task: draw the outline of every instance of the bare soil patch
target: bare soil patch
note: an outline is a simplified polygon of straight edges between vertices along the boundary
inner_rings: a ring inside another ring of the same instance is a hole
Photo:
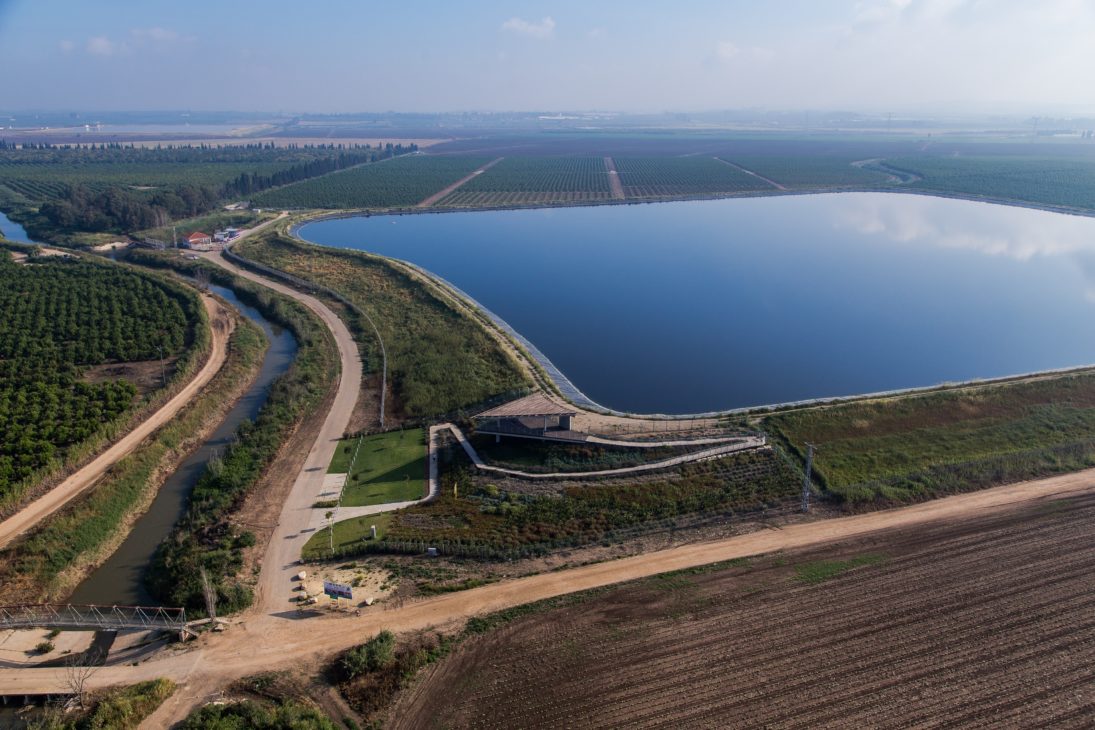
[[[161,371],[161,360],[156,360],[106,364],[89,367],[84,373],[83,379],[91,384],[126,379],[136,387],[141,397],[163,386],[164,381],[170,381],[175,371],[177,355],[164,359]]]
[[[1085,494],[1021,507],[964,522],[938,522],[865,535],[824,547],[739,560],[720,568],[656,576],[520,618],[466,642],[403,695],[388,716],[389,727],[844,727],[885,726],[1085,727],[1095,710],[1095,623],[1090,578],[1095,559],[1087,528],[1095,517],[1095,495]]]

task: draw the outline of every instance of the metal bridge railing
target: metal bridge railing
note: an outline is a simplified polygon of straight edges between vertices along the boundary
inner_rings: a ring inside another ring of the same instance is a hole
[[[0,606],[0,629],[37,628],[74,628],[107,630],[128,629],[159,629],[181,631],[188,625],[184,608],[113,606],[36,604],[34,605]]]

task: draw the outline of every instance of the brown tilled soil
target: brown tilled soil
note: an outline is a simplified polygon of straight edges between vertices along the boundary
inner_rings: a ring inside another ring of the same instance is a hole
[[[622,727],[1084,727],[1095,717],[1095,550],[1089,528],[1095,518],[1095,495],[1082,495],[956,523],[934,523],[872,534],[819,549],[765,556],[722,570],[655,577],[515,621],[468,641],[403,694],[389,716],[390,728]],[[801,572],[819,573],[819,561],[841,561],[865,556],[873,560],[816,584],[802,581]]]

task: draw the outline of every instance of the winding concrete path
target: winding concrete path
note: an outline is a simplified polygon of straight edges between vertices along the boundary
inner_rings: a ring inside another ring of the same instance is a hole
[[[0,549],[5,547],[95,484],[110,468],[132,452],[148,437],[171,420],[198,395],[220,370],[227,358],[227,343],[235,325],[235,320],[219,301],[208,295],[203,295],[202,300],[207,312],[211,328],[210,351],[207,360],[190,382],[156,411],[82,467],[44,495],[0,523]]]
[[[431,428],[431,471],[436,454],[433,444],[434,430],[448,429],[453,433],[476,468],[480,470],[528,479],[547,479],[578,478],[632,474],[667,468],[691,462],[696,462],[721,457],[732,453],[768,447],[764,436],[736,438],[732,441],[712,448],[658,461],[627,467],[579,472],[561,472],[541,473],[516,470],[486,464],[476,451],[461,429],[453,423],[444,423]],[[708,439],[695,441],[645,442],[647,446],[689,445],[724,441],[728,439]],[[616,442],[602,439],[601,443],[623,444],[634,446],[632,442]]]

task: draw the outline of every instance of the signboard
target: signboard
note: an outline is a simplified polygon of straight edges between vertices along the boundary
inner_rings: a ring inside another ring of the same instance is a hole
[[[352,599],[352,590],[351,586],[324,581],[323,586],[324,593],[329,597],[335,599],[341,598]]]

